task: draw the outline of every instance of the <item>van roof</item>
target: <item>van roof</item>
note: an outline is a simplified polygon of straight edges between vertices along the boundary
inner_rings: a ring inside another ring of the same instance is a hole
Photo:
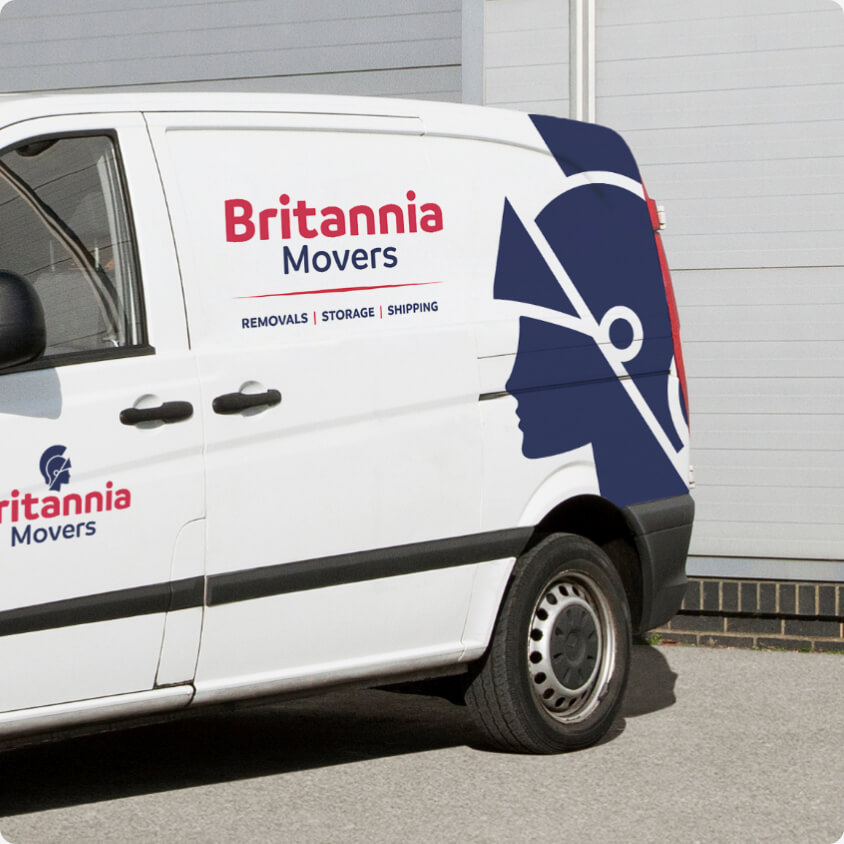
[[[215,92],[191,90],[156,90],[152,88],[139,88],[126,91],[89,89],[81,91],[40,92],[0,94],[0,128],[33,118],[72,114],[101,114],[117,112],[217,112],[311,114],[398,118],[415,118],[421,120],[425,133],[454,135],[507,142],[540,150],[546,149],[523,113],[487,107],[430,101],[333,95],[241,92]]]

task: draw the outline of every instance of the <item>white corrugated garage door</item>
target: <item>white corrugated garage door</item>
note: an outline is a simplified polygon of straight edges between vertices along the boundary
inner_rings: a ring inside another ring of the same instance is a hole
[[[320,0],[211,0],[73,0],[13,0],[0,11],[0,92],[81,87],[173,83],[217,90],[237,89],[389,95],[458,101],[461,94],[461,0],[368,0],[360,4]]]
[[[705,3],[664,0],[598,0],[597,57],[597,121],[618,128],[633,146],[650,192],[668,208],[666,246],[672,266],[683,325],[690,391],[698,512],[689,570],[692,574],[830,579],[844,578],[844,417],[844,11],[831,0],[747,0]]]

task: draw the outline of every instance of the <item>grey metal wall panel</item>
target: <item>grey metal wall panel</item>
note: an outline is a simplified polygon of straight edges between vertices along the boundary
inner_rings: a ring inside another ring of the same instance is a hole
[[[844,559],[844,394],[844,274],[840,267],[804,267],[800,268],[688,271],[675,272],[675,286],[683,323],[690,396],[699,517],[692,546],[695,556]],[[735,577],[745,573],[738,559],[731,570]],[[794,576],[802,576],[799,566],[792,566]]]
[[[696,4],[664,0],[598,0],[598,120],[619,129],[634,149],[650,193],[666,206],[669,226],[664,235],[680,309],[689,384],[698,512],[689,569],[695,573],[695,560],[729,559],[728,572],[741,577],[758,560],[788,559],[791,576],[802,577],[799,560],[844,560],[844,256],[840,211],[844,208],[844,11],[831,0],[745,0]]]
[[[284,77],[271,77],[202,81],[186,83],[161,83],[155,86],[159,90],[176,89],[180,90],[233,91],[277,92],[282,87],[286,92],[398,97],[457,102],[461,99],[461,67],[445,66],[434,68],[418,68],[327,74],[297,75]]]
[[[674,281],[682,320],[691,409],[698,517],[691,550],[696,556],[844,559],[844,352],[844,271],[837,267],[788,267],[776,269],[719,269],[675,272]],[[732,572],[736,577],[744,573],[738,562]],[[804,576],[796,566],[794,576]]]
[[[708,535],[707,553],[700,556],[750,557],[780,557],[817,560],[840,559],[840,555],[829,555],[829,547],[840,547],[844,540],[844,526],[833,521],[836,505],[840,514],[842,500],[831,496],[824,490],[805,488],[793,492],[778,490],[783,494],[758,496],[757,507],[746,506],[748,488],[712,485],[696,494],[696,501],[702,512],[696,519],[695,529]],[[806,504],[806,515],[795,512],[794,499],[797,494]],[[800,579],[799,565],[791,576]],[[740,569],[732,576],[742,576]]]
[[[709,342],[686,341],[690,349],[687,354],[693,359],[696,378],[720,377],[731,370],[740,370],[742,377],[782,377],[804,378],[809,371],[818,377],[841,377],[841,340],[785,343],[780,338],[770,341],[742,342],[732,341],[717,341],[707,338]]]
[[[797,9],[825,8],[823,1],[811,3],[795,3],[795,0],[739,0],[711,0],[704,4],[693,4],[686,0],[637,0],[634,2],[617,2],[612,9],[612,21],[614,25],[627,27],[645,24],[660,24],[667,21],[678,21],[688,26],[691,20],[696,26],[699,21],[709,19],[726,20],[786,12],[793,12]],[[599,6],[606,5],[606,0],[597,0]]]
[[[716,4],[637,3],[634,8],[617,0],[598,3],[598,119],[621,129],[637,154],[651,192],[671,207],[670,241],[673,264],[676,268],[844,265],[844,243],[839,236],[835,209],[844,202],[844,14],[831,0],[734,3],[728,11]]]
[[[675,286],[683,324],[692,417],[693,458],[696,469],[698,516],[692,550],[698,556],[844,559],[844,384],[844,286],[841,267],[805,267],[801,268],[689,271],[675,273]],[[736,562],[733,575],[742,575],[742,567]]]
[[[843,379],[805,377],[794,379],[765,378],[753,380],[752,386],[744,377],[729,378],[722,374],[717,378],[706,378],[696,377],[694,387],[690,394],[694,400],[694,406],[698,414],[713,413],[733,414],[752,413],[774,415],[785,412],[789,405],[800,408],[806,414],[844,414],[844,395],[840,391]]]
[[[773,453],[779,450],[790,450],[808,453],[818,450],[830,454],[836,454],[841,448],[841,418],[831,414],[813,414],[807,411],[773,415],[747,411],[735,414],[693,412],[694,419],[693,442],[693,452],[697,465],[696,474],[703,477],[699,487],[706,487],[707,452],[724,451],[741,452],[754,449]]]
[[[568,3],[563,0],[486,0],[484,7],[484,71],[486,104],[552,114],[567,117],[569,113],[568,68],[569,40]]]
[[[0,91],[181,82],[265,79],[264,89],[298,90],[299,77],[331,74],[332,92],[343,91],[342,74],[416,70],[412,87],[430,95],[440,89],[453,100],[455,86],[419,81],[428,70],[435,76],[444,68],[459,69],[461,60],[461,0],[370,0],[363,6],[318,0],[281,2],[273,0],[228,0],[224,2],[165,3],[158,0],[90,0],[69,5],[58,0],[14,0],[0,14]],[[387,93],[416,94],[392,85]],[[362,87],[358,78],[355,93]]]
[[[830,462],[828,454],[823,451],[790,450],[780,449],[770,455],[763,449],[743,449],[738,455],[722,450],[716,451],[710,457],[710,465],[720,484],[732,487],[738,487],[761,484],[767,487],[781,488],[793,485],[802,488],[832,489],[840,502],[840,467]],[[840,524],[842,520],[836,517],[835,524]]]

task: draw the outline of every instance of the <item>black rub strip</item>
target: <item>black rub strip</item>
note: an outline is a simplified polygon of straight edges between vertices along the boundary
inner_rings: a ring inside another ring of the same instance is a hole
[[[204,578],[196,577],[169,583],[155,584],[52,602],[0,612],[0,636],[4,636],[157,613],[199,606],[203,604]]]
[[[207,584],[202,576],[52,602],[0,612],[0,636],[12,635],[197,607],[219,605],[270,596],[465,565],[519,555],[529,543],[533,529],[526,527],[362,552],[244,570],[210,577]]]
[[[208,583],[207,604],[211,606],[289,593],[458,566],[519,555],[529,542],[534,528],[526,527],[362,552],[244,570],[210,577]]]

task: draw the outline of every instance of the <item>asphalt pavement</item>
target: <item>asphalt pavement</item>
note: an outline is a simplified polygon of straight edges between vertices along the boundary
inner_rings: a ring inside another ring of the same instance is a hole
[[[844,836],[844,655],[653,646],[635,646],[631,684],[621,716],[601,745],[575,753],[544,758],[484,751],[464,709],[438,699],[373,690],[350,691],[9,752],[0,755],[0,834],[12,844],[111,842],[310,842],[648,842],[785,842],[789,844],[833,844]]]

